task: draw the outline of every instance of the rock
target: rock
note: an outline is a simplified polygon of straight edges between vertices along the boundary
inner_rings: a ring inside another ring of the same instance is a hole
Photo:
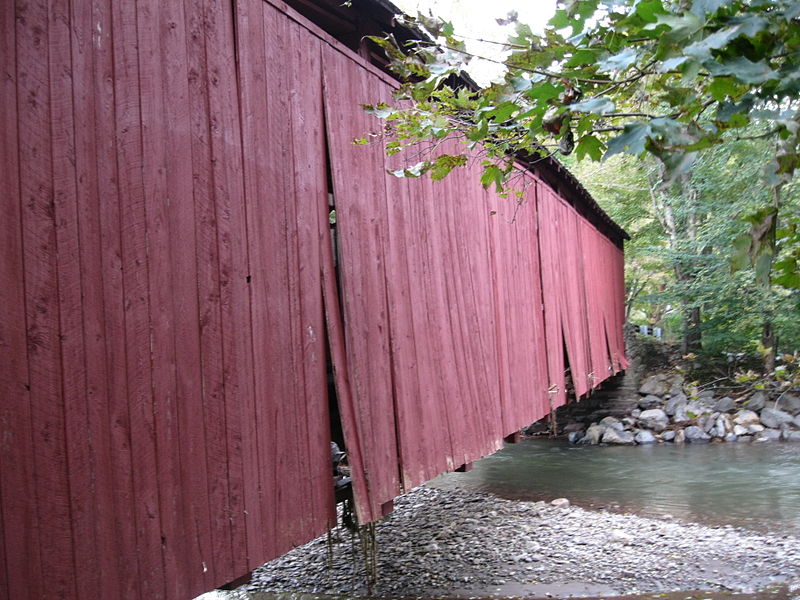
[[[684,430],[685,432],[686,440],[690,443],[707,443],[712,438],[707,433],[697,426],[689,426]]]
[[[798,428],[800,428],[800,414],[793,419],[793,424]]]
[[[570,501],[566,498],[557,498],[551,501],[550,505],[557,508],[566,508],[570,506]]]
[[[639,389],[639,393],[643,396],[651,395],[662,396],[667,392],[670,386],[665,381],[665,376],[662,374],[651,376],[645,379]]]
[[[680,423],[685,422],[690,420],[688,412],[688,405],[685,403],[678,403],[675,407],[674,414],[672,419],[674,423]]]
[[[747,425],[748,432],[752,434],[755,433],[759,433],[763,431],[764,431],[765,427],[759,423],[755,423]]]
[[[638,418],[642,412],[641,409],[637,408],[635,408],[630,412],[630,416],[634,418]]]
[[[778,428],[785,423],[789,423],[793,421],[793,415],[778,409],[766,407],[761,411],[760,420],[761,424],[770,428]]]
[[[785,441],[794,442],[800,442],[800,431],[796,431],[784,430],[782,436]]]
[[[676,415],[676,410],[678,406],[683,405],[684,409],[688,401],[686,395],[682,393],[672,396],[666,403],[664,409],[667,415],[672,416]]]
[[[686,440],[685,431],[682,429],[675,431],[675,435],[673,441],[673,443],[677,444],[681,444],[685,443]]]
[[[734,409],[736,404],[734,399],[728,396],[725,396],[717,401],[712,409],[716,412],[725,413],[730,411]]]
[[[574,431],[567,434],[567,438],[570,444],[576,444],[582,440],[584,434],[580,431]]]
[[[585,424],[576,422],[571,422],[564,427],[563,432],[568,434],[574,432],[582,432],[586,428]]]
[[[749,434],[750,432],[746,426],[738,424],[735,424],[733,428],[733,434],[738,435],[736,436],[741,436]]]
[[[746,426],[755,423],[759,423],[759,418],[758,414],[753,411],[749,410],[739,410],[735,415],[733,420],[734,424]]]
[[[700,402],[695,400],[688,403],[686,410],[689,419],[696,418],[704,414],[712,412],[711,407],[703,404]]]
[[[729,415],[725,414],[720,414],[717,418],[710,432],[709,432],[712,437],[722,438],[731,433],[733,429],[733,425]]]
[[[633,433],[628,431],[618,430],[612,428],[608,428],[603,435],[602,440],[603,443],[619,445],[633,445],[635,442]]]
[[[673,442],[676,435],[676,432],[672,430],[668,430],[663,432],[662,432],[660,436],[661,439],[666,442]]]
[[[727,433],[724,438],[725,442],[735,442],[740,438],[734,433]]]
[[[705,407],[710,409],[715,403],[713,390],[703,390],[698,393],[695,401]]]
[[[646,410],[641,413],[639,417],[639,423],[644,427],[659,432],[663,431],[669,423],[669,418],[663,410],[656,408],[654,409]]]
[[[710,433],[716,422],[718,415],[717,413],[709,413],[703,415],[699,417],[697,422],[697,426],[705,432]]]
[[[607,416],[600,421],[600,425],[609,428],[614,429],[618,431],[623,431],[624,427],[623,423],[618,419],[611,416]]]
[[[778,408],[793,415],[797,415],[800,416],[800,396],[790,393],[784,393],[776,402],[774,408]]]
[[[657,441],[654,435],[650,431],[646,430],[640,430],[634,437],[635,442],[643,445],[656,443]]]
[[[678,387],[682,386],[685,381],[685,377],[680,374],[671,374],[666,380],[672,385]]]
[[[596,424],[592,424],[586,431],[583,437],[580,441],[581,444],[598,445],[602,437],[606,430],[606,427],[601,425]]]
[[[781,432],[777,430],[773,429],[766,429],[756,434],[754,438],[754,442],[761,442],[776,441],[781,438]]]
[[[658,408],[662,405],[662,401],[661,397],[652,394],[646,396],[638,402],[638,407],[643,410]]]
[[[768,399],[768,395],[762,391],[757,391],[744,403],[744,407],[749,410],[754,411],[758,411],[762,410],[765,406]]]
[[[737,442],[750,442],[753,440],[752,436],[748,435],[742,435],[737,437]]]
[[[626,544],[630,544],[634,540],[633,536],[621,530],[613,530],[609,533],[608,538],[609,542],[616,543]]]

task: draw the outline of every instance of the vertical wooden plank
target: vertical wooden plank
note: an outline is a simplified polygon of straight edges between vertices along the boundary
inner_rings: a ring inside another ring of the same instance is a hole
[[[76,182],[76,148],[73,99],[73,70],[71,46],[70,3],[58,0],[49,4],[50,94],[54,204],[58,301],[60,330],[62,387],[64,399],[64,415],[67,489],[69,494],[71,526],[70,534],[74,557],[70,579],[76,590],[79,578],[89,589],[99,585],[96,563],[97,550],[94,525],[95,519],[92,483],[96,478],[90,459],[91,439],[87,437],[86,370],[83,328],[83,301],[81,253]]]
[[[322,92],[321,48],[319,41],[298,25],[293,24],[290,30],[291,55],[288,64],[291,77],[289,88],[292,111],[292,145],[294,149],[294,183],[296,199],[288,204],[294,208],[297,231],[297,275],[300,299],[299,347],[301,351],[303,385],[301,390],[306,428],[300,439],[305,442],[303,471],[308,475],[306,506],[308,512],[303,517],[302,539],[307,539],[335,523],[335,507],[330,469],[330,422],[327,393],[326,350],[324,346],[321,271],[318,237],[319,206],[326,207],[328,203]]]
[[[198,587],[192,584],[202,579],[191,575],[190,553],[184,531],[188,530],[181,514],[190,500],[181,485],[181,459],[177,436],[177,377],[178,365],[175,324],[174,298],[193,297],[196,288],[183,286],[175,268],[170,238],[185,239],[185,232],[171,227],[171,205],[187,202],[190,196],[184,185],[177,194],[171,183],[175,181],[172,170],[181,168],[168,158],[182,151],[186,138],[186,125],[182,124],[184,140],[175,140],[172,130],[181,127],[181,117],[167,112],[168,106],[181,98],[186,101],[185,85],[178,83],[186,78],[185,68],[179,69],[184,50],[174,45],[177,27],[182,26],[180,14],[170,14],[174,4],[146,0],[137,4],[138,59],[141,106],[142,166],[144,175],[144,212],[148,258],[147,283],[149,294],[151,387],[157,472],[152,475],[157,484],[160,525],[160,558],[163,571],[160,575],[167,596],[187,596]]]
[[[108,406],[110,393],[107,384],[103,284],[104,276],[100,202],[112,202],[112,198],[100,198],[98,172],[97,127],[102,121],[98,107],[101,99],[96,95],[95,78],[100,76],[95,57],[103,45],[102,19],[95,21],[92,3],[72,3],[70,19],[72,39],[73,99],[78,235],[80,242],[80,276],[83,310],[83,338],[85,357],[85,428],[76,430],[75,435],[85,438],[89,446],[88,462],[83,468],[90,467],[93,480],[86,487],[91,514],[91,528],[88,536],[94,543],[94,555],[82,559],[79,555],[77,570],[91,570],[99,589],[114,589],[125,581],[118,568],[120,558],[114,521],[114,473],[112,467],[112,448],[108,431]],[[92,592],[92,586],[82,587],[78,591],[89,596]]]
[[[227,478],[227,497],[225,506],[215,507],[216,514],[212,514],[212,525],[219,533],[214,536],[221,539],[219,559],[215,559],[216,581],[228,581],[248,572],[246,557],[238,549],[246,547],[243,495],[242,430],[241,405],[247,402],[252,393],[252,348],[247,276],[249,272],[248,245],[244,197],[239,95],[237,87],[234,39],[233,3],[214,1],[208,3],[207,18],[206,52],[209,72],[209,100],[211,127],[212,166],[214,177],[220,263],[220,293],[224,399],[222,420],[225,424],[224,437],[226,445],[226,461],[218,465],[219,473]],[[220,570],[228,573],[222,578]]]
[[[134,504],[130,507],[135,517],[137,554],[139,558],[139,575],[138,588],[143,598],[158,598],[164,595],[163,563],[161,557],[161,528],[158,500],[155,424],[153,410],[150,305],[148,278],[148,246],[145,201],[145,179],[154,175],[142,171],[141,73],[139,67],[136,5],[112,2],[112,24],[114,35],[114,69],[118,180],[120,199],[120,224],[124,297],[125,361],[128,389]]]
[[[4,358],[0,362],[0,415],[0,518],[3,522],[2,560],[0,566],[0,590],[9,598],[41,595],[40,525],[37,515],[32,428],[31,394],[28,353],[25,288],[25,254],[22,232],[23,202],[31,203],[30,193],[23,196],[19,178],[21,141],[18,126],[18,106],[31,102],[27,85],[23,86],[18,76],[18,55],[29,53],[29,49],[18,47],[15,19],[17,7],[14,1],[0,4],[0,123],[3,133],[0,137],[0,257],[0,306],[0,350]],[[29,35],[23,35],[18,44],[29,43]],[[21,17],[25,18],[25,10],[21,9]]]
[[[254,290],[265,283],[262,265],[265,258],[257,226],[270,217],[270,211],[259,210],[259,200],[265,185],[264,170],[270,163],[264,122],[267,111],[264,83],[266,68],[264,34],[264,15],[261,3],[250,0],[237,0],[237,59],[242,122],[242,147],[249,152],[243,152],[244,186],[248,249],[250,268],[248,272],[248,289],[250,297],[250,319],[252,324],[251,351],[253,355],[252,381],[253,391],[242,405],[244,423],[245,469],[244,509],[247,529],[246,554],[249,568],[254,568],[261,557],[272,556],[275,548],[273,527],[275,506],[261,482],[262,475],[275,464],[274,460],[261,464],[260,437],[272,434],[265,418],[271,414],[261,410],[261,392],[269,388],[265,381],[266,367],[255,353],[256,340],[263,340],[267,335],[265,329],[267,303],[255,301]]]
[[[117,153],[118,149],[116,113],[115,46],[117,42],[112,32],[113,14],[110,0],[94,0],[92,27],[96,61],[94,83],[98,183],[99,224],[101,235],[101,268],[103,289],[105,362],[107,369],[108,412],[104,414],[98,410],[97,419],[108,418],[103,428],[107,433],[107,443],[111,450],[106,456],[110,464],[104,465],[108,478],[100,489],[112,490],[114,528],[105,535],[113,538],[115,552],[114,556],[119,574],[117,587],[124,598],[139,598],[139,558],[137,552],[132,560],[125,553],[137,546],[135,521],[129,508],[135,504],[133,484],[133,465],[126,365],[125,305],[126,299],[123,281],[123,270],[121,224],[121,204]]]
[[[77,593],[74,583],[74,561],[70,525],[70,508],[64,423],[64,403],[61,367],[58,276],[56,263],[57,251],[55,228],[50,89],[50,31],[48,3],[40,2],[16,7],[17,75],[20,88],[19,109],[20,151],[19,160],[23,218],[23,241],[25,268],[26,313],[33,435],[33,452],[36,491],[34,495],[41,534],[40,565],[49,572],[48,593],[55,597],[72,597]]]
[[[205,41],[207,25],[204,0],[185,0],[187,22],[187,64],[189,71],[192,167],[194,185],[196,262],[198,305],[200,376],[199,395],[182,410],[180,426],[183,464],[187,477],[184,483],[188,493],[194,495],[196,501],[191,503],[194,523],[191,536],[201,563],[194,566],[193,575],[202,579],[208,589],[215,585],[211,576],[218,541],[212,534],[211,507],[222,505],[227,497],[226,481],[213,478],[207,457],[226,454],[224,439],[218,436],[221,428],[219,406],[223,383],[220,331],[220,298],[216,211],[214,203],[214,183],[211,162],[211,124],[209,110],[209,80]]]

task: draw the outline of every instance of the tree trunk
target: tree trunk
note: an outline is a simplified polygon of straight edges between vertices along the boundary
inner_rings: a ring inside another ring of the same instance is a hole
[[[701,308],[698,306],[684,306],[684,335],[682,349],[684,354],[695,353],[701,349],[702,343],[701,320]]]
[[[762,322],[762,330],[761,343],[765,350],[764,359],[764,371],[766,375],[773,372],[775,368],[776,354],[776,337],[771,320]]]

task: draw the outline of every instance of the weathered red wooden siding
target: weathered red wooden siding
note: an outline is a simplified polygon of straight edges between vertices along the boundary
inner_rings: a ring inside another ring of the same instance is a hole
[[[364,521],[379,518],[387,501],[425,480],[497,450],[506,436],[565,400],[564,345],[578,391],[586,391],[626,364],[622,342],[622,252],[546,185],[530,174],[520,203],[480,188],[475,164],[441,182],[397,180],[384,171],[397,166],[378,145],[354,146],[351,141],[381,126],[356,106],[390,98],[394,83],[276,0],[89,1],[3,2],[0,11],[0,305],[0,598],[104,597],[185,599],[233,579],[325,531],[333,519],[325,345],[329,343],[359,513]],[[341,307],[328,227],[328,167],[337,208]]]

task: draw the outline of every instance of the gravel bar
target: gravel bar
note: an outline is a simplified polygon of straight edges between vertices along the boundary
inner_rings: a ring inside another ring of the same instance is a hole
[[[592,511],[573,506],[558,507],[542,502],[513,501],[470,491],[421,487],[395,500],[395,510],[376,526],[378,579],[369,591],[366,581],[364,556],[357,536],[342,527],[313,541],[256,570],[245,590],[326,594],[410,596],[599,595],[612,595],[706,589],[752,592],[775,583],[789,584],[791,590],[800,588],[800,539],[787,535],[766,535],[730,526],[717,527],[601,511]]]

